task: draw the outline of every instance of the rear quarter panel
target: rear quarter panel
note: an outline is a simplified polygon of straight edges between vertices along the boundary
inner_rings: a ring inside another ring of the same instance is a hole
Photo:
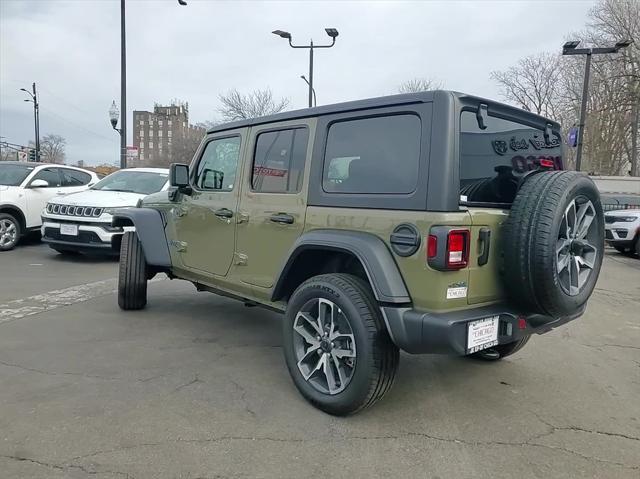
[[[432,225],[471,226],[471,216],[467,211],[450,212],[398,211],[391,210],[338,208],[310,206],[307,210],[305,232],[317,229],[334,229],[362,231],[372,233],[379,237],[389,246],[390,236],[396,226],[402,223],[413,223],[421,233],[421,246],[415,254],[409,257],[402,257],[392,253],[402,275],[415,307],[427,311],[440,311],[462,309],[468,307],[466,298],[446,300],[447,288],[456,285],[467,285],[469,280],[469,270],[449,271],[438,271],[428,266],[426,256],[426,239]]]

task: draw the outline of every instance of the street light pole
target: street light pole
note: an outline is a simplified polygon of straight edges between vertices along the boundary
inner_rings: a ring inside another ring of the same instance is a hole
[[[125,10],[125,0],[121,0],[121,99],[120,103],[121,107],[120,130],[120,168],[123,169],[127,166],[126,150],[127,142],[127,116],[126,93],[126,33]]]
[[[113,128],[120,133],[120,166],[122,170],[127,167],[127,114],[126,91],[126,29],[125,0],[121,0],[121,58],[121,98],[120,105],[121,109],[120,124],[120,129],[116,129],[117,119],[115,124],[111,113],[115,108],[115,101],[110,112],[110,118]],[[186,0],[178,0],[178,3],[183,6],[187,5]],[[34,90],[35,92],[35,83]]]
[[[35,160],[38,161],[40,160],[40,150],[39,127],[39,105],[37,95],[36,84],[35,81],[32,85],[32,92],[22,87],[19,91],[23,91],[30,95],[31,99],[25,99],[24,102],[32,102],[34,105],[34,126],[35,148],[36,151]]]
[[[314,106],[317,106],[317,100],[315,90],[313,87],[304,75],[301,75],[300,78],[304,80],[310,87],[312,91],[313,95],[313,102]]]
[[[324,28],[327,35],[332,38],[332,43],[327,45],[314,45],[314,44],[312,39],[309,45],[294,45],[292,42],[292,37],[289,32],[278,30],[273,31],[272,33],[288,40],[289,44],[292,48],[304,48],[309,49],[309,77],[308,81],[306,80],[309,87],[308,96],[308,106],[311,107],[313,106],[314,91],[313,86],[313,53],[315,48],[332,48],[335,44],[336,38],[339,34],[336,28]]]
[[[586,57],[581,104],[577,143],[576,158],[576,171],[580,171],[582,163],[582,155],[584,134],[586,129],[587,106],[588,98],[588,92],[590,77],[590,72],[592,55],[599,54],[607,54],[616,53],[621,49],[629,46],[634,40],[624,40],[618,42],[612,47],[590,48],[584,48],[578,49],[579,41],[569,41],[564,44],[562,54],[565,55],[585,55]]]

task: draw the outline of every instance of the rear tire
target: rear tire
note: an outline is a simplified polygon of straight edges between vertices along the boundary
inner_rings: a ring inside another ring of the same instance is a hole
[[[13,215],[6,213],[0,213],[0,251],[7,251],[13,249],[17,244],[22,234],[20,222]]]
[[[317,408],[332,415],[342,416],[352,414],[372,405],[383,397],[393,384],[399,361],[399,350],[390,339],[379,307],[368,284],[353,275],[338,273],[315,276],[301,284],[290,298],[283,323],[283,346],[286,363],[294,383],[304,398]]]
[[[469,357],[476,359],[487,361],[495,361],[500,360],[515,353],[524,347],[532,336],[527,336],[519,340],[511,343],[499,345],[470,355]]]
[[[573,314],[583,308],[593,291],[600,271],[604,250],[604,217],[598,189],[590,178],[581,173],[565,171],[539,173],[528,178],[520,189],[513,203],[504,231],[504,286],[512,302],[518,304],[527,312],[535,312],[554,317],[561,317]]]
[[[118,296],[118,303],[120,308],[124,310],[138,310],[144,308],[147,302],[147,267],[142,246],[136,232],[126,232],[123,237],[121,247],[119,265]]]

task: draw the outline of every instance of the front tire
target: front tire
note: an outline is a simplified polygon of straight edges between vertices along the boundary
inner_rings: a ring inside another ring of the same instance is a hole
[[[121,245],[119,265],[118,296],[118,303],[120,308],[124,310],[138,310],[144,308],[147,302],[147,267],[142,246],[136,232],[126,232],[123,237]]]
[[[13,249],[18,242],[21,236],[21,230],[20,223],[13,215],[6,213],[0,213],[0,251],[7,251]]]
[[[381,312],[368,284],[355,276],[341,273],[315,276],[301,284],[290,298],[283,323],[283,336],[285,360],[294,383],[300,392],[312,405],[329,414],[341,416],[355,413],[371,405],[383,397],[393,384],[399,361],[399,350],[391,340],[385,326]]]

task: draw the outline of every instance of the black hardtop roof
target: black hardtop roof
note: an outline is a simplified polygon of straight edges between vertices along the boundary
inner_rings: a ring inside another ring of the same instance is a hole
[[[346,102],[284,112],[266,116],[220,124],[215,126],[208,130],[208,133],[212,133],[227,130],[274,122],[313,117],[329,114],[381,107],[433,101],[435,90],[415,93],[401,94]]]
[[[342,113],[373,108],[388,107],[435,101],[435,97],[439,95],[451,95],[457,98],[480,102],[488,102],[492,104],[499,104],[503,107],[541,118],[542,117],[510,105],[503,104],[495,101],[455,91],[443,90],[435,90],[412,93],[392,95],[314,107],[284,112],[266,116],[220,124],[208,129],[208,134],[234,129],[276,122],[321,116],[327,114]],[[547,121],[555,124],[555,120],[543,119]]]

